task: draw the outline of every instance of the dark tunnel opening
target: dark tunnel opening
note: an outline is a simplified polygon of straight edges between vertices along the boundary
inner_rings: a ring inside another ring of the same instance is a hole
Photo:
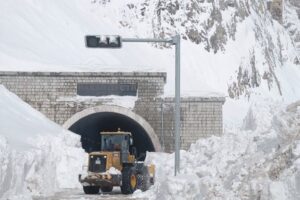
[[[116,113],[110,112],[98,112],[100,113],[95,113],[87,116],[79,120],[72,125],[69,130],[80,135],[81,135],[81,139],[82,147],[86,152],[99,151],[101,148],[101,140],[100,131],[118,131],[119,128],[122,131],[131,132],[133,140],[133,145],[137,151],[137,156],[140,160],[144,160],[146,151],[155,151],[154,146],[150,138],[144,128],[134,120],[124,115]]]

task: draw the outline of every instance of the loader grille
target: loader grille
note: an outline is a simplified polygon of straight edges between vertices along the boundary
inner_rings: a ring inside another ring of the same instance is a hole
[[[89,171],[92,172],[98,173],[105,172],[106,170],[106,156],[100,155],[91,155],[90,158]]]

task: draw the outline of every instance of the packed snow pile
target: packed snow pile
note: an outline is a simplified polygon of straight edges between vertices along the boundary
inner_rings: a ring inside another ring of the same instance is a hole
[[[101,101],[107,105],[112,105],[124,107],[129,109],[133,109],[135,105],[135,103],[138,99],[138,97],[136,96],[121,96],[113,95],[110,95],[106,96],[84,96],[66,97],[62,97],[58,98],[58,101],[85,102],[90,104],[91,105],[95,104],[99,101]]]
[[[78,175],[85,160],[86,156],[81,147],[80,138],[74,134],[62,129],[61,127],[54,123],[25,103],[15,95],[10,92],[0,84],[0,119],[1,123],[0,130],[0,160],[1,164],[0,171],[0,199],[5,198],[18,197],[22,199],[29,198],[33,195],[49,195],[61,188],[72,188],[80,186],[77,180]]]
[[[120,173],[122,172],[117,169],[113,167],[110,167],[110,169],[108,171],[109,174],[122,174]]]
[[[221,137],[212,137],[205,139],[201,139],[191,146],[188,151],[181,151],[181,159],[180,174],[176,177],[173,176],[174,172],[174,154],[158,153],[148,153],[146,159],[147,164],[152,163],[156,165],[156,183],[150,190],[143,193],[138,191],[133,195],[137,197],[150,197],[150,199],[257,199],[265,200],[276,199],[286,199],[293,200],[300,199],[300,101],[285,108],[277,105],[271,106],[266,106],[262,102],[252,106],[251,111],[247,114],[253,116],[248,118],[253,120],[245,120],[244,123],[250,123],[248,127],[254,124],[251,130],[236,130],[228,131]]]

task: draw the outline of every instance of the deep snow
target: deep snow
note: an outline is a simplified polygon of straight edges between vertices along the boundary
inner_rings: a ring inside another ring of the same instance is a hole
[[[206,139],[201,139],[191,146],[188,151],[181,151],[181,159],[180,174],[174,178],[174,154],[158,153],[148,153],[146,159],[146,163],[152,163],[156,165],[156,183],[150,190],[143,193],[139,191],[135,192],[133,196],[140,197],[150,197],[150,199],[183,199],[233,199],[290,200],[300,199],[300,101],[286,107],[276,104],[272,105],[264,103],[258,103],[252,106],[247,117],[249,119],[244,121],[244,126],[251,130],[243,130],[239,129],[231,130],[226,130],[222,137],[217,137],[213,136]]]
[[[147,153],[146,162],[156,164],[156,181],[149,191],[143,192],[137,190],[132,197],[156,199],[279,199],[295,200],[300,198],[300,182],[300,101],[284,107],[281,102],[277,103],[260,101],[252,105],[244,121],[243,128],[227,129],[222,137],[213,137],[198,140],[188,151],[181,151],[181,172],[177,177],[173,177],[174,154],[158,153]],[[39,113],[1,86],[0,88],[1,104],[0,118],[2,122],[14,120],[16,124],[3,123],[0,138],[0,160],[2,164],[0,170],[1,198],[30,199],[32,195],[47,196],[62,188],[74,188],[79,187],[77,176],[85,162],[86,155],[80,147],[79,139],[76,135],[62,129]]]
[[[59,189],[64,188],[72,188],[81,187],[77,179],[78,175],[81,171],[82,165],[86,159],[86,155],[81,147],[80,138],[73,133],[65,130],[58,125],[51,121],[10,92],[0,85],[0,119],[1,123],[0,130],[0,199],[15,198],[23,199],[27,198],[30,199],[32,195],[50,195]]]
[[[64,97],[58,98],[58,101],[62,101],[83,102],[95,102],[100,100],[104,101],[106,105],[114,105],[119,106],[130,109],[133,109],[138,98],[137,96],[122,96],[111,95],[107,96],[102,96],[98,97],[94,96],[84,96],[68,97]]]

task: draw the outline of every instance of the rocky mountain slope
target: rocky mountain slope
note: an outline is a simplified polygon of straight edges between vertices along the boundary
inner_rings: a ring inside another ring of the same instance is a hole
[[[121,50],[91,50],[84,47],[83,37],[87,34],[119,34],[125,37],[146,37],[167,38],[177,33],[181,35],[182,40],[181,53],[181,64],[182,96],[204,96],[211,92],[220,92],[230,97],[227,103],[234,99],[240,101],[234,105],[239,106],[245,115],[251,102],[257,101],[262,98],[291,102],[300,98],[300,75],[299,52],[299,4],[297,0],[282,1],[278,0],[267,1],[255,0],[193,0],[189,1],[181,0],[126,0],[122,1],[114,0],[69,1],[65,0],[57,1],[48,0],[41,2],[27,0],[21,3],[16,0],[0,2],[0,70],[39,71],[166,71],[168,75],[167,84],[165,90],[167,95],[174,95],[174,50],[171,46],[143,44],[124,44]],[[230,110],[233,104],[225,103],[225,111]]]
[[[222,0],[218,1],[206,0],[196,0],[188,1],[180,0],[154,1],[146,0],[140,3],[130,3],[130,1],[121,9],[122,17],[119,22],[124,27],[135,30],[146,29],[144,34],[151,37],[166,38],[178,33],[186,40],[198,45],[206,51],[216,53],[220,52],[226,54],[229,50],[226,43],[237,42],[236,37],[238,26],[244,22],[250,22],[250,26],[248,27],[247,34],[254,34],[254,42],[249,46],[248,53],[245,57],[241,58],[239,66],[235,66],[236,70],[231,82],[228,83],[228,93],[230,97],[237,98],[242,95],[249,97],[252,92],[252,88],[259,87],[263,82],[267,85],[269,89],[275,88],[280,96],[283,94],[281,84],[275,69],[294,63],[298,64],[296,50],[299,44],[299,35],[298,24],[300,23],[299,16],[295,15],[299,10],[297,1],[291,0],[282,6],[283,2],[275,0],[268,2],[252,0]],[[285,17],[282,23],[283,16]]]
[[[295,60],[295,63],[298,64],[300,63],[300,18],[300,1],[296,0],[287,0],[289,1],[285,1],[285,3],[283,6],[284,13],[283,16],[283,24],[288,31],[292,38],[294,42],[294,44],[298,52],[298,56]]]

